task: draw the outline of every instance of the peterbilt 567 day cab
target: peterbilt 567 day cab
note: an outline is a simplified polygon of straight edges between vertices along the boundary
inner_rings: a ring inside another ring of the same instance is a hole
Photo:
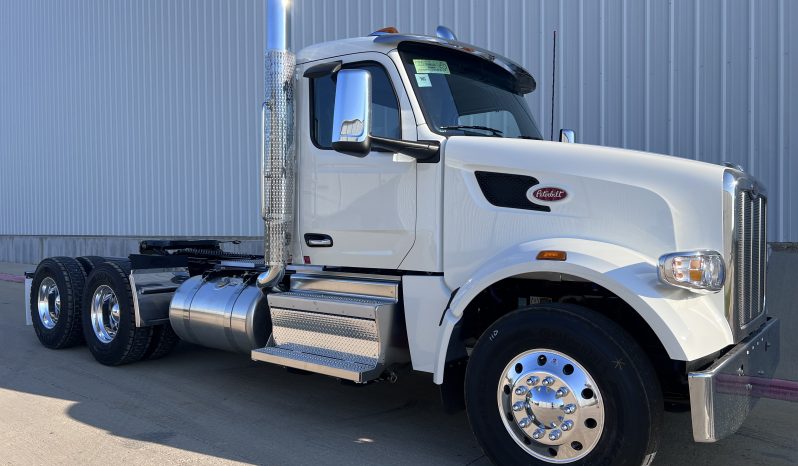
[[[262,193],[266,257],[225,252],[214,240],[142,241],[139,252],[126,258],[45,258],[27,280],[31,318],[38,337],[46,347],[61,348],[85,341],[99,363],[117,365],[166,355],[178,340],[244,353],[256,360],[326,375],[359,384],[395,379],[404,369],[432,373],[447,409],[465,406],[475,436],[489,458],[499,464],[650,464],[656,451],[664,407],[690,406],[694,440],[709,443],[735,432],[756,400],[756,385],[772,375],[778,360],[778,320],[767,316],[764,297],[767,254],[765,189],[742,170],[661,155],[577,144],[566,131],[561,142],[544,141],[523,95],[535,91],[535,79],[514,61],[457,40],[449,30],[440,26],[436,36],[408,35],[387,29],[368,36],[310,46],[294,56],[286,39],[291,8],[286,0],[267,1],[266,100],[263,107]]]

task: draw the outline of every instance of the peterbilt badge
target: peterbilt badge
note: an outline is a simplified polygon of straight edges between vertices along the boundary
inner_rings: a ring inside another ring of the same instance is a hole
[[[561,188],[555,187],[531,187],[527,193],[527,196],[530,201],[555,202],[566,199],[568,195],[567,191]]]

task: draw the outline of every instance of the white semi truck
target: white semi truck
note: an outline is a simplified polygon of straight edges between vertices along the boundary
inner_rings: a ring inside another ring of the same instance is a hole
[[[763,383],[772,376],[779,356],[778,320],[769,317],[765,305],[767,246],[765,189],[743,170],[661,155],[572,143],[574,134],[563,130],[560,143],[545,141],[523,97],[537,87],[534,78],[514,61],[457,40],[450,30],[439,26],[436,36],[402,34],[390,28],[362,37],[313,45],[294,55],[289,46],[290,5],[287,0],[267,0],[266,100],[263,106],[262,194],[266,257],[224,252],[217,241],[147,240],[128,259],[92,257],[44,259],[28,277],[29,315],[41,344],[57,349],[85,342],[99,363],[118,365],[166,355],[178,340],[249,354],[254,360],[326,375],[359,384],[394,379],[406,369],[432,374],[447,410],[465,407],[475,436],[489,458],[497,464],[648,464],[654,461],[664,408],[690,408],[694,440],[711,443],[734,432],[743,423]]]

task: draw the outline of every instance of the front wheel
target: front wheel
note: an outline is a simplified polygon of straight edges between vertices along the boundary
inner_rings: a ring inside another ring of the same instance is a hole
[[[465,387],[468,416],[477,439],[488,457],[497,464],[580,464],[633,465],[650,464],[655,454],[661,425],[663,401],[656,374],[639,346],[616,324],[605,317],[582,307],[556,304],[517,310],[496,321],[477,342],[468,364]]]

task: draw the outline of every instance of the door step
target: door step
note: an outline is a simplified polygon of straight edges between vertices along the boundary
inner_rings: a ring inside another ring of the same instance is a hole
[[[320,352],[314,348],[308,348],[302,351],[297,347],[291,347],[291,345],[282,345],[284,346],[266,347],[254,350],[251,357],[255,360],[262,361],[330,376],[358,383],[365,383],[378,377],[383,370],[377,368],[376,360],[373,364],[363,364],[356,356],[343,353],[335,354],[329,351],[327,355],[314,354]]]
[[[408,362],[409,356],[402,337],[406,333],[398,298],[399,280],[374,279],[367,277],[320,276],[297,274],[291,278],[291,291],[268,295],[272,324],[272,335],[266,347],[252,350],[252,359],[331,376],[359,383],[364,383],[377,378],[392,364]]]

